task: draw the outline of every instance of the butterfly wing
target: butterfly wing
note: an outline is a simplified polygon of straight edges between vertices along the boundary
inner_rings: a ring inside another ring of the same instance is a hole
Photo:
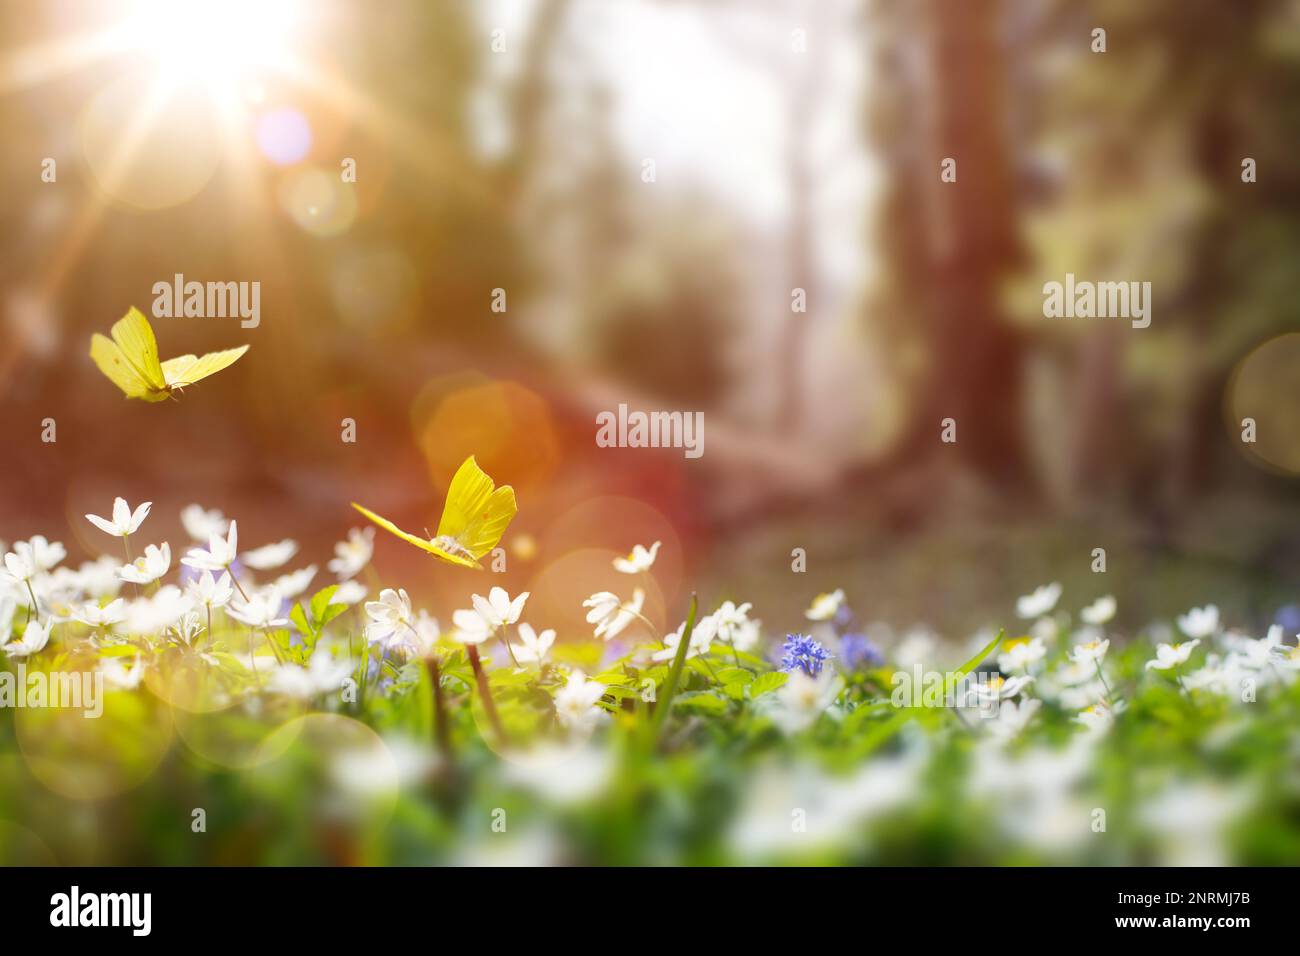
[[[133,364],[128,361],[119,346],[107,337],[97,333],[92,336],[90,356],[102,373],[124,392],[127,398],[136,398],[152,401],[158,400],[163,397],[158,393],[152,392],[149,385]]]
[[[512,486],[496,488],[494,482],[477,464],[474,456],[470,456],[460,467],[452,480],[438,529],[438,537],[449,536],[454,539],[477,559],[481,558],[495,547],[518,510]]]
[[[355,509],[381,528],[397,536],[403,540],[447,562],[476,569],[481,569],[477,562],[464,556],[451,553],[431,542],[403,530],[390,521],[358,504],[352,503]]]
[[[245,345],[237,348],[208,353],[198,358],[193,355],[187,355],[168,360],[162,364],[162,370],[168,385],[181,387],[193,384],[232,365],[248,350],[249,346]]]
[[[151,390],[165,392],[168,386],[159,361],[156,340],[149,322],[139,310],[132,307],[125,316],[112,326],[110,335],[125,359]]]

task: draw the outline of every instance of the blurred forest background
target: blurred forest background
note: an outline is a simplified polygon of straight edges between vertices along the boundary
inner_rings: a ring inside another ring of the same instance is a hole
[[[248,548],[290,535],[321,562],[355,520],[347,502],[357,499],[408,527],[435,526],[448,476],[467,453],[519,492],[518,547],[503,583],[543,595],[567,624],[611,553],[663,538],[667,577],[658,612],[677,622],[686,588],[752,600],[769,626],[795,627],[811,594],[842,585],[866,615],[902,626],[924,620],[955,635],[1007,620],[1014,595],[1062,579],[1070,607],[1115,592],[1126,627],[1209,600],[1225,606],[1229,620],[1261,626],[1300,597],[1300,320],[1300,109],[1300,3],[1289,0],[563,0],[320,2],[304,5],[284,37],[291,67],[223,77],[229,49],[217,49],[203,79],[228,78],[221,97],[201,81],[133,123],[154,82],[143,57],[107,54],[95,43],[131,3],[20,0],[0,7],[0,244],[0,540],[45,533],[90,556],[109,546],[79,515],[105,512],[114,495],[155,501],[152,536],[183,540],[175,514],[193,500],[236,516]],[[178,272],[193,280],[261,281],[261,326],[245,330],[233,319],[156,320],[162,355],[253,344],[242,363],[163,407],[125,402],[86,358],[88,340]],[[705,411],[705,454],[595,447],[594,414],[618,406]],[[1042,285],[1070,272],[1082,279],[1152,282],[1152,324],[1042,317]],[[386,576],[418,593],[439,585],[419,554],[386,540],[377,559]],[[957,444],[939,442],[942,418],[958,420]],[[807,549],[807,574],[791,575],[791,549]],[[1244,416],[1258,420],[1258,442],[1240,441]],[[1096,547],[1109,555],[1105,578],[1090,573]],[[343,418],[357,421],[357,444],[339,441]],[[41,182],[43,158],[58,159],[57,183]],[[940,182],[943,158],[957,159],[957,183]],[[40,442],[44,418],[57,420],[58,443]],[[356,183],[339,178],[343,158],[356,159]],[[1242,182],[1243,158],[1256,160],[1258,181]],[[1106,29],[1106,52],[1092,52],[1094,28]],[[792,310],[792,289],[805,290],[807,312]]]

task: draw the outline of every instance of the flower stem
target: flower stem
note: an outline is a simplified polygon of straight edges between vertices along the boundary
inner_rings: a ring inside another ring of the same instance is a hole
[[[445,759],[450,763],[453,758],[446,707],[441,680],[441,666],[437,656],[431,655],[426,660],[426,666],[432,686],[433,693],[435,734],[439,750]]]
[[[696,594],[692,594],[688,615],[683,630],[669,673],[665,682],[662,698],[656,705],[650,724],[648,738],[652,747],[657,741],[678,685],[685,661],[696,619],[698,603]]]
[[[242,587],[242,586],[228,564],[225,568],[226,572],[230,574],[231,579],[239,593],[246,603],[249,599],[247,594]]]
[[[515,668],[519,669],[520,665],[514,654],[513,649],[510,643],[507,626],[503,625],[501,637],[502,642],[505,646]]]
[[[477,645],[467,645],[467,654],[475,674],[477,687],[484,704],[487,715],[494,732],[502,746],[506,745],[508,741],[490,693],[487,678],[482,666]]]
[[[33,613],[35,613],[39,622],[39,611],[38,602],[31,584],[31,580],[29,577],[25,582],[31,601],[31,605],[29,606],[25,625],[30,622]]]
[[[1112,692],[1104,676],[1099,660],[1094,662],[1097,670],[1098,676],[1104,688],[1108,705],[1110,704],[1113,696]]]

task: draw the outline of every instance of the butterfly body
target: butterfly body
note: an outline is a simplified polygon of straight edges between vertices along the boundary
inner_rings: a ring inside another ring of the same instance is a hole
[[[126,316],[113,325],[109,337],[96,333],[91,340],[90,356],[102,373],[123,391],[126,397],[151,402],[158,402],[173,399],[185,388],[233,364],[248,350],[249,346],[209,353],[200,357],[190,354],[160,362],[154,333],[148,321],[138,309],[131,308]]]
[[[513,489],[509,484],[497,488],[491,478],[478,466],[474,457],[470,456],[461,465],[452,480],[436,535],[422,538],[401,529],[392,522],[354,502],[353,507],[383,529],[446,562],[481,570],[479,560],[496,546],[518,510]]]

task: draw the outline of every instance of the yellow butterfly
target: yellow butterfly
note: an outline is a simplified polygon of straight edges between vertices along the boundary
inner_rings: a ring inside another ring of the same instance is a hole
[[[189,353],[160,363],[155,336],[149,322],[139,310],[132,307],[126,315],[111,327],[111,339],[97,333],[92,336],[90,356],[101,371],[130,398],[138,398],[152,403],[175,397],[174,393],[233,364],[248,350],[249,346],[209,353],[201,357]]]
[[[451,482],[436,536],[426,540],[402,530],[391,522],[354,502],[353,507],[377,525],[442,560],[466,567],[481,569],[479,559],[495,548],[517,511],[514,489],[508,485],[496,488],[492,479],[477,464],[473,455],[463,462]]]

